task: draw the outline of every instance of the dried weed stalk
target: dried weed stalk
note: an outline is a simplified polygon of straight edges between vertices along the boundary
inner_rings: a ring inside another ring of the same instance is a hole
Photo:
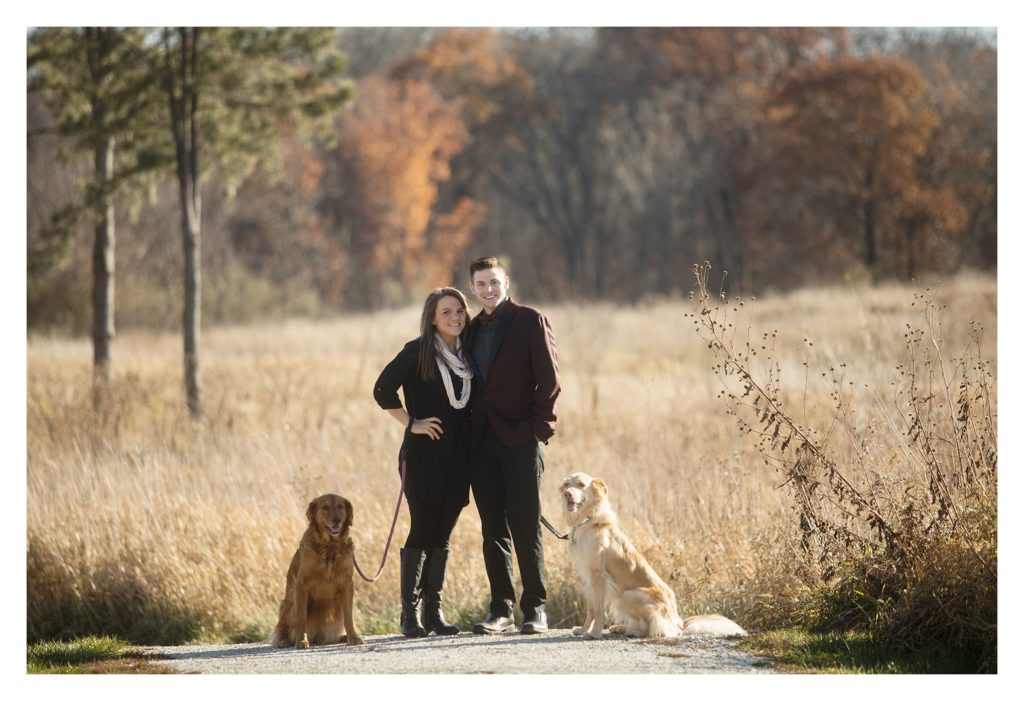
[[[886,641],[910,649],[940,644],[976,655],[979,669],[995,668],[996,580],[996,436],[995,381],[991,364],[983,361],[979,344],[980,324],[969,323],[967,349],[950,360],[943,353],[941,308],[928,290],[914,297],[923,319],[923,327],[905,326],[906,360],[897,367],[889,399],[874,391],[877,419],[864,429],[852,419],[853,388],[843,363],[822,373],[831,397],[831,420],[816,429],[784,399],[776,331],[753,334],[736,326],[745,301],[727,298],[722,286],[713,291],[708,283],[711,264],[695,265],[694,326],[715,357],[713,369],[722,382],[721,395],[743,434],[753,439],[766,464],[778,471],[793,500],[803,561],[802,575],[811,594],[803,617],[811,626],[833,628],[865,627]],[[841,437],[851,445],[845,451],[834,442]],[[806,375],[802,401],[807,402]]]

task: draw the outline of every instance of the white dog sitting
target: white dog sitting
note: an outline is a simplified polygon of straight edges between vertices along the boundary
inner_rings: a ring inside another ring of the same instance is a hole
[[[567,524],[572,527],[569,546],[571,558],[582,581],[588,612],[584,626],[573,629],[573,633],[599,639],[603,633],[606,603],[610,608],[612,618],[617,624],[609,628],[611,633],[637,637],[670,638],[686,635],[744,636],[748,633],[732,620],[717,614],[700,615],[681,620],[677,611],[675,595],[632,544],[618,526],[617,518],[608,501],[607,488],[603,480],[578,472],[566,478],[561,487],[563,510]]]

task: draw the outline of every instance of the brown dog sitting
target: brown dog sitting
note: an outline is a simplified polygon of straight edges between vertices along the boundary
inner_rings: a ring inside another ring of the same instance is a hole
[[[285,596],[279,606],[279,621],[270,638],[271,644],[278,647],[308,648],[310,644],[330,644],[346,641],[350,646],[363,643],[353,622],[353,594],[354,548],[350,535],[353,513],[352,504],[346,499],[336,494],[325,494],[309,502],[306,514],[309,524],[292,559],[287,575]]]

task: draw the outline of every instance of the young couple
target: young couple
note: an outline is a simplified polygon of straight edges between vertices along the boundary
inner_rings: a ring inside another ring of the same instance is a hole
[[[400,555],[401,629],[404,636],[453,635],[461,631],[446,621],[440,609],[451,533],[472,489],[482,525],[484,560],[490,587],[490,608],[486,619],[473,627],[473,633],[492,634],[515,630],[512,549],[514,544],[523,589],[520,604],[524,620],[519,632],[527,634],[546,632],[544,568],[539,487],[544,466],[543,447],[553,435],[560,384],[553,328],[545,315],[508,297],[509,277],[503,265],[494,257],[484,257],[470,264],[471,290],[484,309],[471,320],[466,296],[451,286],[430,292],[423,307],[419,338],[412,341],[383,369],[373,389],[376,402],[406,428],[400,458],[406,465],[406,496],[411,518],[410,532]],[[402,389],[405,408],[397,394]]]

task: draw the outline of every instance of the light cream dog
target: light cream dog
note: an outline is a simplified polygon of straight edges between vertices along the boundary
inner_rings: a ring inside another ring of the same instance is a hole
[[[606,605],[610,608],[613,624],[609,629],[610,633],[637,637],[670,638],[686,635],[745,636],[747,631],[731,620],[716,614],[700,615],[681,620],[677,611],[675,595],[632,544],[618,526],[617,518],[608,501],[607,487],[603,480],[578,472],[566,478],[561,487],[563,510],[567,524],[571,527],[570,554],[582,582],[587,604],[587,614],[584,626],[573,629],[573,633],[599,639],[603,633]]]

